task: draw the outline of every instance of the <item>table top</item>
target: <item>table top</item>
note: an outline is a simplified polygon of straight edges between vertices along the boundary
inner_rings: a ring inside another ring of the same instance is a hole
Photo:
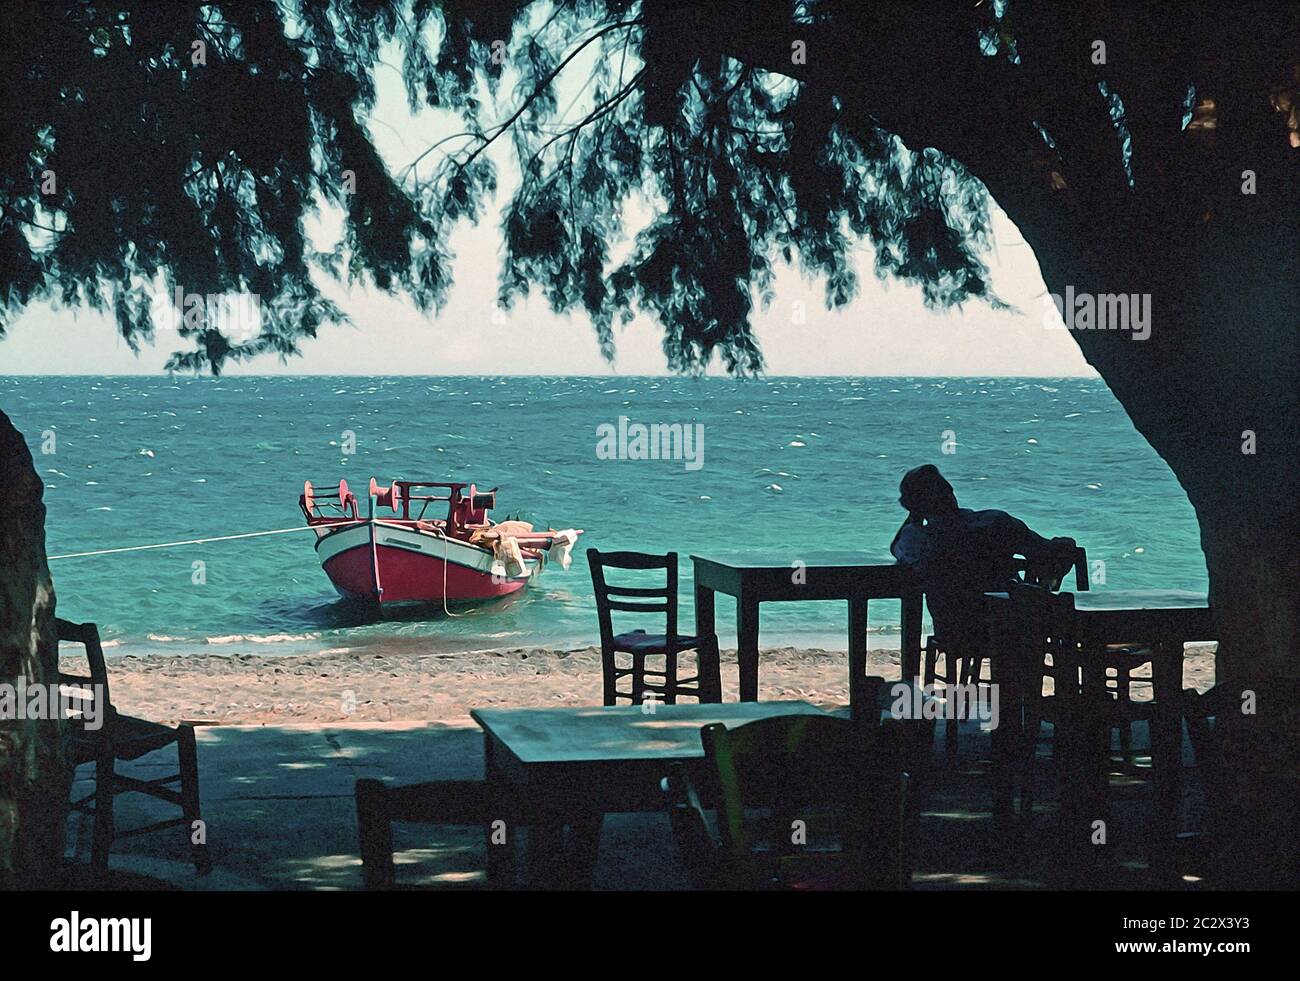
[[[1205,596],[1195,591],[1165,590],[1104,590],[1073,595],[1075,627],[1080,638],[1116,643],[1161,641],[1167,642],[1210,641],[1218,639],[1218,628]],[[1007,601],[1011,594],[988,592],[984,596]]]
[[[1088,612],[1198,611],[1208,611],[1208,599],[1197,591],[1171,590],[1103,590],[1074,593],[1074,607],[1077,611]],[[1011,593],[1004,591],[992,591],[984,593],[985,597],[1004,601],[1010,599]]]
[[[656,705],[652,714],[638,705],[616,706],[497,709],[475,709],[470,714],[483,730],[498,739],[524,764],[659,760],[664,761],[704,757],[699,728],[715,721],[731,727],[778,715],[823,715],[827,713],[804,701],[759,702]]]
[[[1190,609],[1207,608],[1208,598],[1200,591],[1177,590],[1117,590],[1103,589],[1076,594],[1074,602],[1076,609],[1085,611],[1173,609]]]
[[[784,549],[768,554],[723,553],[691,556],[692,562],[707,562],[738,570],[761,569],[791,569],[796,561],[802,562],[805,568],[835,569],[893,567],[904,569],[893,556],[886,553],[871,552],[810,550]]]

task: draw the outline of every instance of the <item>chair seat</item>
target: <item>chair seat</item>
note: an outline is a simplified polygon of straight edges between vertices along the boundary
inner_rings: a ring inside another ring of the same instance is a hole
[[[696,649],[701,645],[701,638],[688,635],[677,635],[670,644],[667,635],[649,634],[642,630],[615,635],[613,639],[615,651],[637,654],[678,652]]]
[[[114,713],[103,729],[97,731],[75,730],[72,741],[75,765],[97,760],[98,747],[105,730],[111,739],[114,758],[121,760],[134,760],[149,753],[172,744],[177,740],[177,728],[163,724]]]

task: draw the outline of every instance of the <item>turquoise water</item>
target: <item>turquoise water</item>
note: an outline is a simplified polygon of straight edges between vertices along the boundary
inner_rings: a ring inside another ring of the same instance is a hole
[[[302,481],[329,486],[342,477],[363,491],[370,477],[467,481],[500,488],[496,515],[586,530],[569,571],[552,566],[520,599],[448,618],[439,610],[405,611],[378,621],[338,599],[315,558],[309,533],[52,561],[61,616],[98,621],[117,653],[292,652],[400,643],[421,650],[581,644],[596,638],[597,627],[583,547],[680,552],[684,630],[692,621],[688,553],[788,554],[852,550],[884,555],[903,515],[896,504],[898,478],[911,466],[934,461],[952,479],[963,507],[1004,507],[1046,536],[1072,535],[1105,567],[1101,589],[1206,589],[1206,574],[1193,511],[1168,468],[1139,435],[1101,381],[1088,379],[772,378],[757,380],[651,378],[167,377],[0,378],[0,405],[27,436],[46,490],[50,555],[297,526]],[[598,427],[631,422],[701,424],[704,438],[701,466],[687,460],[598,459]],[[762,641],[845,647],[843,607],[811,603],[764,608]],[[888,645],[896,629],[896,604],[872,608],[874,643]],[[720,601],[719,622],[725,644],[733,627],[732,610]]]

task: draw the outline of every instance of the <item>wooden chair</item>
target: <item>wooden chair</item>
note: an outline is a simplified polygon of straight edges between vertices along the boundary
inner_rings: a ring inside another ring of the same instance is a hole
[[[964,636],[940,638],[932,635],[926,639],[922,683],[929,688],[940,682],[947,688],[959,685],[989,685],[992,678],[985,673],[988,663],[987,636],[982,624],[973,624]],[[1019,583],[1055,593],[1059,590],[1069,572],[1074,571],[1077,590],[1088,590],[1086,551],[1076,546],[1035,562],[1021,556],[1014,562]],[[945,727],[945,741],[948,751],[954,755],[958,752],[958,718],[952,718]],[[990,589],[1001,590],[1007,588],[1005,582],[990,585]]]
[[[83,690],[89,685],[90,696],[98,705],[88,705],[71,724],[71,758],[74,766],[95,763],[95,790],[72,803],[72,809],[93,816],[94,824],[91,866],[99,874],[106,870],[113,840],[182,825],[190,842],[191,856],[200,875],[211,868],[206,843],[194,843],[195,823],[201,821],[196,744],[192,725],[170,726],[122,715],[111,704],[108,676],[96,624],[79,624],[57,619],[58,641],[82,644],[89,665],[90,677],[59,673],[60,685]],[[138,792],[180,807],[181,816],[122,832],[114,827],[114,797],[125,792]],[[131,761],[173,744],[177,747],[179,772],[145,781],[116,772],[116,760]],[[96,716],[103,722],[98,729],[87,728],[87,720]],[[179,791],[170,785],[180,783]]]
[[[1087,625],[1087,612],[1074,610],[1073,597],[1067,594],[1056,599],[1072,622],[1059,628],[1054,650],[1053,693],[1045,696],[1040,689],[1025,703],[1025,749],[1028,765],[1022,791],[1022,814],[1032,815],[1035,785],[1032,768],[1040,744],[1051,748],[1051,761],[1061,778],[1062,822],[1066,835],[1083,842],[1089,822],[1108,814],[1109,774],[1118,767],[1112,756],[1112,733],[1119,731],[1122,769],[1150,774],[1154,811],[1146,826],[1153,842],[1151,857],[1153,867],[1166,867],[1175,834],[1180,795],[1182,726],[1185,717],[1196,714],[1197,699],[1182,686],[1185,641],[1199,637],[1183,637],[1175,623],[1151,625],[1146,632],[1131,629],[1123,641],[1095,634]],[[1132,751],[1131,728],[1136,723],[1145,722],[1150,740],[1149,769],[1138,768]],[[1150,684],[1152,697],[1143,701],[1132,698],[1134,685],[1139,683]],[[1042,723],[1052,722],[1052,738],[1044,738]],[[1134,672],[1145,664],[1150,672],[1143,678]],[[1213,761],[1205,767],[1212,780],[1215,774]],[[1199,730],[1193,729],[1194,744]]]
[[[681,694],[706,702],[721,702],[720,659],[717,636],[698,637],[678,634],[678,554],[654,555],[632,552],[602,552],[590,547],[587,552],[597,606],[601,639],[604,705],[615,705],[620,698],[638,705],[650,694],[674,705]],[[641,630],[614,634],[613,612],[665,615],[664,632],[651,634]],[[608,583],[605,569],[666,572],[666,583],[659,586],[631,586]],[[685,651],[696,651],[698,670],[694,677],[678,678],[678,656]],[[651,657],[663,657],[663,670],[654,670],[648,665]],[[628,689],[620,689],[617,682],[626,677],[632,678]]]
[[[871,724],[836,717],[803,715],[768,718],[731,729],[715,723],[700,730],[706,757],[703,786],[697,786],[681,769],[664,782],[670,797],[669,813],[679,848],[697,886],[708,888],[821,890],[826,889],[905,889],[911,881],[911,839],[919,811],[905,760],[910,723]],[[710,804],[717,805],[716,833],[706,813]]]
[[[397,884],[393,859],[392,822],[405,822],[454,826],[478,826],[487,829],[492,813],[484,781],[438,781],[406,786],[391,787],[372,777],[356,781],[355,792],[363,885],[367,890],[389,890],[412,888]],[[484,881],[457,883],[458,888],[482,888]]]

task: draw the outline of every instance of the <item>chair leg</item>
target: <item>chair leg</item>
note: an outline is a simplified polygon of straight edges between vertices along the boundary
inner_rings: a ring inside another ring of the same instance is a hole
[[[95,770],[94,825],[91,861],[92,873],[99,875],[107,871],[111,846],[114,836],[114,801],[116,789],[114,757],[105,739],[105,748],[98,757]]]
[[[1033,811],[1036,798],[1036,780],[1038,747],[1042,732],[1043,720],[1040,710],[1027,706],[1026,710],[1019,764],[1020,774],[1019,814],[1023,826],[1027,828],[1032,827]],[[1056,747],[1053,743],[1051,747],[1051,765],[1059,769]]]
[[[965,683],[967,659],[945,651],[941,655],[944,659],[944,669],[941,674],[936,670],[936,677],[941,677],[946,687],[946,696],[951,706],[950,716],[945,718],[945,746],[949,756],[956,757],[959,753],[960,726],[961,718],[958,710],[961,704],[961,697],[958,691],[958,686]]]
[[[670,651],[665,654],[665,661],[664,698],[665,704],[676,704],[677,698],[678,656],[676,652]]]
[[[645,684],[645,656],[640,654],[634,654],[631,675],[632,680],[631,693],[631,700],[634,705],[640,705],[644,700],[646,691]]]
[[[1120,750],[1125,769],[1130,771],[1136,767],[1136,758],[1134,754],[1132,743],[1132,723],[1128,721],[1123,721],[1118,726]]]
[[[185,833],[189,836],[192,859],[198,874],[204,874],[210,870],[210,859],[206,843],[206,828],[203,829],[203,843],[195,843],[196,822],[201,822],[197,755],[195,735],[193,726],[183,725],[179,730],[177,742],[181,781],[182,810],[185,820]]]
[[[923,685],[930,686],[934,684],[937,671],[938,649],[932,638],[927,644],[925,652],[925,660],[923,672]]]
[[[959,756],[959,744],[960,714],[958,710],[959,702],[955,686],[950,682],[946,682],[946,696],[948,700],[949,710],[945,715],[945,747],[948,754],[953,757]]]
[[[393,849],[391,827],[384,801],[386,789],[379,780],[364,778],[356,782],[355,795],[364,888],[371,890],[391,889],[394,884]]]
[[[603,698],[603,703],[606,707],[615,705],[617,700],[616,675],[616,661],[614,652],[609,649],[602,648]]]

